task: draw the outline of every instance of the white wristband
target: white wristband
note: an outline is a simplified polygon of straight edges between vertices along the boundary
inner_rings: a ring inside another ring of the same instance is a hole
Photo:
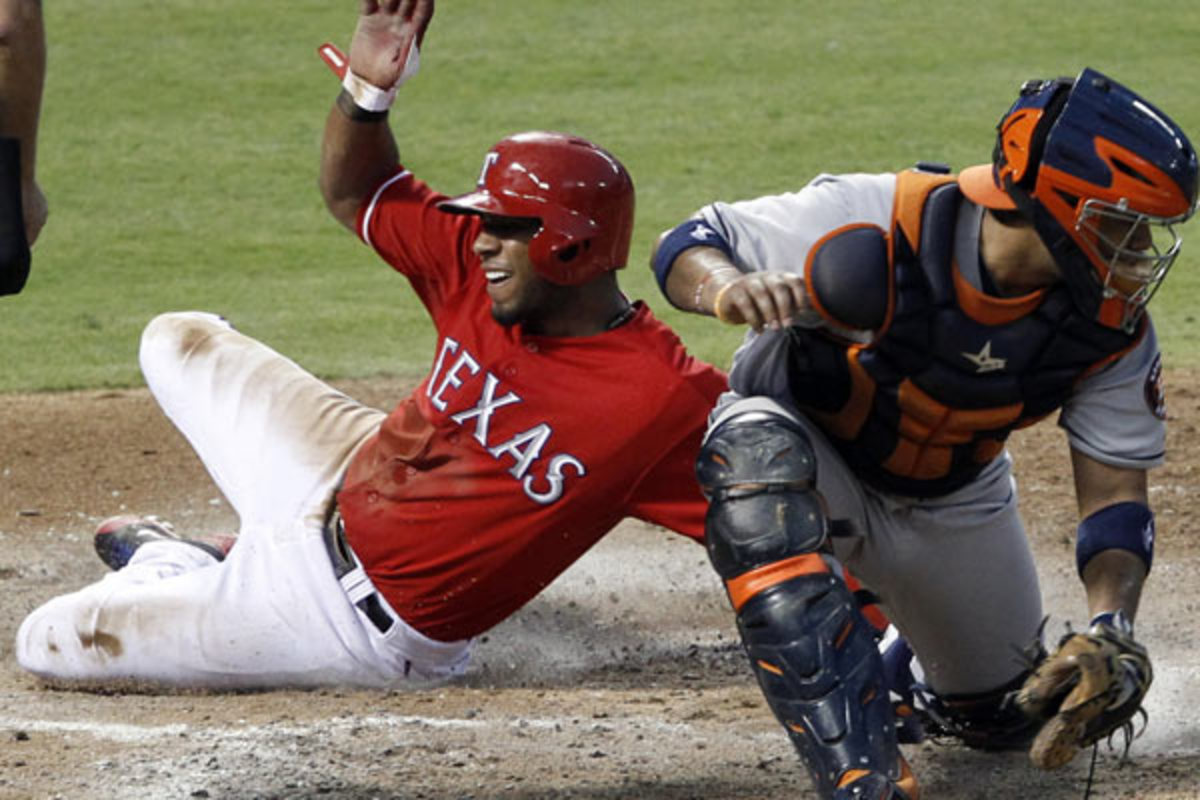
[[[397,92],[396,85],[386,91],[368,82],[348,69],[347,68],[341,85],[351,96],[356,106],[366,111],[375,112],[387,111],[394,102]]]

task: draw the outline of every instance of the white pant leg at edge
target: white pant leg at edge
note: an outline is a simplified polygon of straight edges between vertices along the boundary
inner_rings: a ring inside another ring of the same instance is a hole
[[[265,346],[238,333],[213,314],[166,314],[152,321],[143,338],[142,360],[147,380],[167,414],[191,443],[243,520],[237,546],[221,564],[188,545],[167,543],[143,546],[127,568],[77,592],[51,600],[26,618],[17,635],[17,657],[23,667],[47,678],[89,681],[128,679],[170,685],[220,688],[327,685],[391,686],[410,678],[443,677],[462,670],[469,650],[466,642],[438,643],[399,622],[384,636],[355,609],[334,577],[320,532],[324,510],[351,453],[382,422],[383,414],[357,404]]]

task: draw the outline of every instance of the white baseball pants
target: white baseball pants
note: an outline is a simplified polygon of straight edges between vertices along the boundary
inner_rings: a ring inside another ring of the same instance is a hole
[[[383,604],[395,622],[385,633],[351,602],[372,588],[358,569],[340,582],[335,576],[321,533],[325,512],[352,453],[381,423],[385,414],[355,402],[264,345],[238,332],[216,315],[192,312],[160,315],[143,333],[140,358],[147,384],[165,413],[190,443],[241,520],[238,541],[223,563],[186,542],[154,542],[142,546],[127,566],[74,593],[54,598],[33,612],[19,628],[15,650],[20,665],[41,677],[66,683],[128,681],[181,687],[240,688],[332,685],[390,687],[452,676],[465,670],[471,642],[435,642],[412,629]]]

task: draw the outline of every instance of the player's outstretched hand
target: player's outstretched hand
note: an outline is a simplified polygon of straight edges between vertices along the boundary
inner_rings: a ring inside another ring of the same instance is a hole
[[[741,275],[721,288],[715,300],[713,310],[718,319],[729,324],[746,324],[758,331],[765,329],[773,330],[789,327],[811,312],[803,277],[794,274],[777,272],[759,272]]]
[[[370,84],[386,90],[399,85],[416,73],[419,62],[418,49],[434,12],[434,0],[362,0],[360,4],[360,18],[351,44],[349,59],[351,71]]]

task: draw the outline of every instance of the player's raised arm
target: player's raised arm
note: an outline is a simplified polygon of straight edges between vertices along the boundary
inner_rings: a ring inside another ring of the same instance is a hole
[[[0,295],[17,293],[23,288],[29,272],[30,258],[29,246],[36,240],[48,216],[47,202],[35,178],[36,144],[46,60],[44,28],[40,0],[0,0]]]
[[[0,135],[19,140],[21,152],[21,183],[25,224],[28,241],[31,245],[36,239],[47,218],[47,207],[45,199],[35,180],[35,162],[37,134],[46,63],[45,35],[40,0],[0,0],[0,97],[3,101],[0,111]]]
[[[320,189],[330,212],[344,225],[353,230],[358,210],[366,198],[396,166],[399,154],[387,121],[388,111],[400,86],[415,74],[419,63],[418,49],[434,11],[434,0],[394,0],[388,2],[362,1],[360,17],[352,41],[342,89],[328,117],[323,140],[320,176]]]

